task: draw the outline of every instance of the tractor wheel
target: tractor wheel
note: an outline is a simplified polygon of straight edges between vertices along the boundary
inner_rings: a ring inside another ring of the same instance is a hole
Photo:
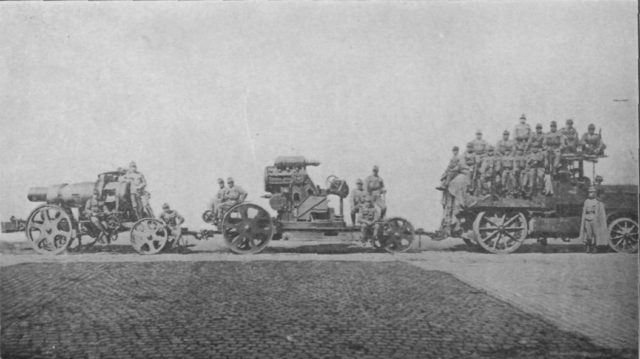
[[[138,221],[134,224],[130,232],[131,242],[132,246],[138,253],[147,255],[150,254],[155,254],[161,251],[166,245],[168,238],[168,231],[163,222],[153,218],[146,218]]]
[[[609,244],[611,248],[617,252],[626,253],[634,253],[638,251],[638,222],[630,217],[621,217],[614,220],[608,227],[609,233]]]
[[[381,237],[382,235],[381,245],[385,250],[391,253],[398,253],[405,252],[410,249],[414,239],[414,228],[410,222],[400,217],[392,217],[384,222],[382,225]]]
[[[56,205],[44,205],[35,209],[28,218],[25,231],[27,238],[32,245],[35,251],[42,254],[58,254],[66,250],[72,240],[73,232],[72,230],[73,224],[70,216],[65,209]]]
[[[522,244],[527,237],[528,229],[527,219],[522,212],[500,211],[494,212],[482,212],[478,214],[473,224],[473,230],[478,244],[487,251],[491,253],[510,253],[516,251]]]
[[[257,205],[249,203],[241,203],[233,207],[227,211],[223,218],[221,227],[223,236],[227,245],[234,253],[241,254],[253,254],[258,253],[264,249],[273,237],[275,227],[269,214],[266,210]]]

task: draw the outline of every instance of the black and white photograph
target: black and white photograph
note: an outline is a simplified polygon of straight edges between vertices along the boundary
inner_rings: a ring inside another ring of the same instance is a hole
[[[630,0],[608,1],[547,0],[373,1],[208,0],[196,1],[0,1],[0,358],[638,358],[639,87],[638,3]]]

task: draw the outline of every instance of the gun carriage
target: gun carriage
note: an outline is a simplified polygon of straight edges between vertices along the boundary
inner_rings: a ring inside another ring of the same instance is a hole
[[[163,221],[155,218],[151,207],[140,202],[135,204],[131,202],[140,198],[131,194],[129,182],[122,181],[123,171],[111,171],[100,174],[96,181],[54,185],[49,187],[30,187],[27,198],[31,202],[45,202],[33,210],[27,220],[25,231],[28,240],[37,252],[55,254],[65,251],[74,240],[78,240],[78,245],[82,245],[82,237],[86,236],[92,239],[91,245],[98,241],[108,244],[116,240],[120,232],[129,231],[133,249],[142,254],[156,254],[173,241]],[[105,230],[101,231],[91,222],[89,216],[84,210],[85,203],[92,197],[94,191],[98,191],[98,197],[104,204],[105,211],[97,215]],[[191,233],[200,239],[203,233]],[[142,196],[150,196],[147,192]]]
[[[454,235],[461,236],[469,246],[479,246],[490,253],[510,253],[516,251],[527,238],[536,238],[544,244],[547,238],[560,238],[565,239],[579,237],[583,203],[587,197],[588,189],[591,185],[591,179],[585,176],[584,163],[590,163],[594,166],[603,156],[591,156],[578,153],[576,154],[562,154],[561,167],[553,177],[554,194],[549,196],[538,194],[528,199],[491,196],[480,200],[465,208],[458,216],[460,227]],[[633,253],[638,251],[638,187],[634,185],[601,185],[602,193],[600,199],[606,207],[610,247],[617,252]]]
[[[264,188],[267,193],[264,197],[269,199],[269,206],[277,213],[274,218],[264,208],[252,203],[240,203],[225,211],[218,225],[219,232],[223,235],[226,243],[233,252],[241,254],[257,253],[263,250],[271,240],[278,240],[283,238],[284,233],[307,232],[317,232],[329,236],[334,236],[341,232],[350,232],[359,231],[361,227],[347,226],[344,220],[343,200],[349,195],[349,187],[345,181],[333,175],[327,177],[325,182],[326,188],[322,188],[313,182],[306,170],[308,166],[318,166],[320,162],[305,159],[301,156],[284,156],[277,158],[272,166],[266,166],[264,174]],[[410,222],[400,217],[393,217],[379,222],[380,229],[373,241],[375,246],[391,252],[403,252],[409,249],[414,237],[414,229]],[[203,212],[202,219],[209,223],[216,223],[212,210]],[[329,204],[330,195],[339,199],[338,214]]]

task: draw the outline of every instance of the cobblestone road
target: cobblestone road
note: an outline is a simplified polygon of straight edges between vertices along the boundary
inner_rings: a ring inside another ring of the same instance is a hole
[[[586,337],[561,330],[536,315],[528,314],[443,272],[424,270],[402,262],[268,261],[237,262],[57,263],[22,264],[3,267],[0,276],[2,287],[0,292],[2,331],[0,350],[3,358],[24,357],[226,357],[399,357],[488,357],[492,358],[535,357],[637,357],[637,351],[605,349],[595,345]]]

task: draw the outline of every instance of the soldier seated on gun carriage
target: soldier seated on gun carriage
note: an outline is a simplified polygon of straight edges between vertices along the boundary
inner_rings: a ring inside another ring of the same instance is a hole
[[[100,196],[100,190],[94,189],[92,198],[88,199],[84,208],[84,216],[88,219],[89,225],[85,227],[87,230],[90,237],[97,238],[98,241],[102,243],[107,243],[113,241],[117,238],[117,230],[119,227],[119,223],[111,215],[111,211],[106,207],[105,203]]]
[[[182,234],[182,230],[181,226],[185,220],[183,216],[179,214],[176,210],[172,210],[167,202],[162,205],[163,212],[160,215],[160,219],[165,223],[167,228],[169,232],[168,235],[172,238],[171,242],[178,246],[181,245]]]
[[[218,182],[220,186],[214,205],[213,213],[206,211],[203,215],[203,221],[212,223],[216,225],[220,223],[229,209],[240,203],[244,202],[248,194],[241,186],[235,186],[234,179],[230,176],[227,180],[227,186],[229,187],[224,188],[224,183],[220,178]]]
[[[381,229],[381,214],[377,207],[374,204],[373,198],[371,196],[367,196],[364,202],[361,206],[358,221],[361,227],[361,238],[363,246],[376,246],[376,240],[379,238]]]

